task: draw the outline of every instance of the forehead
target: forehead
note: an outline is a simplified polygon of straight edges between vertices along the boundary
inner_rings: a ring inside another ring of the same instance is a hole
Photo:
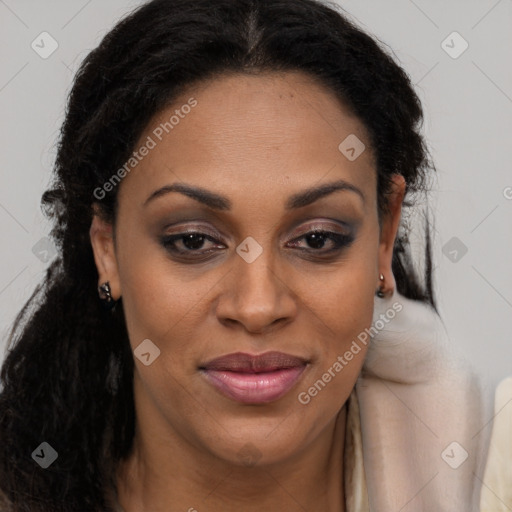
[[[302,187],[342,178],[367,191],[371,195],[376,183],[374,161],[367,132],[363,124],[330,91],[307,75],[297,72],[256,75],[233,74],[220,77],[188,88],[168,107],[157,113],[146,127],[135,149],[146,145],[151,147],[124,180],[120,192],[140,204],[154,189],[173,182],[183,181],[223,192],[234,197],[249,194],[283,194],[285,187],[292,191],[294,182]],[[355,143],[358,156],[346,152]]]

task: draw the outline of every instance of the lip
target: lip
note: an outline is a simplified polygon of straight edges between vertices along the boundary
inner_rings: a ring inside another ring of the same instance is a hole
[[[280,352],[273,351],[258,355],[253,355],[245,353],[235,353],[217,358],[199,367],[200,371],[214,388],[225,396],[241,403],[248,404],[261,404],[273,402],[287,394],[299,380],[309,362],[303,358]]]

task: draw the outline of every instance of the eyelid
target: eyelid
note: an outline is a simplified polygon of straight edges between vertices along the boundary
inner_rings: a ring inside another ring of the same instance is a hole
[[[333,229],[334,230],[341,230],[343,234],[349,235],[353,233],[353,229],[347,224],[340,221],[334,221],[330,220],[330,224],[326,224],[327,220],[322,222],[320,221],[314,221],[301,227],[299,235],[306,234],[312,231],[324,231]]]
[[[326,258],[338,256],[346,248],[350,247],[356,238],[356,229],[352,228],[343,222],[337,221],[336,228],[321,223],[317,220],[303,227],[300,233],[296,233],[287,243],[295,247],[308,257],[312,257],[319,261]],[[211,233],[210,229],[203,226],[187,226],[187,228],[177,229],[177,232],[164,234],[160,239],[160,243],[179,260],[183,257],[190,263],[210,260],[209,257],[220,249],[228,249],[228,243],[224,243],[219,235]],[[218,247],[215,249],[202,249],[187,251],[176,249],[175,242],[185,237],[188,233],[201,236],[211,244]],[[313,233],[321,233],[335,246],[328,250],[319,250],[302,248],[297,246],[300,240],[305,239],[308,235]],[[338,229],[343,225],[345,229]]]
[[[220,237],[230,238],[221,232],[213,230],[203,225],[188,225],[181,227],[179,223],[177,226],[173,225],[173,232],[164,231],[163,236],[170,236],[178,234],[184,235],[190,233],[198,233],[198,232],[216,239]],[[167,226],[166,229],[170,227],[172,226]]]
[[[299,237],[312,231],[325,231],[333,229],[335,231],[348,236],[354,234],[354,228],[342,221],[330,219],[325,219],[323,220],[318,220],[310,221],[301,227],[299,232],[293,235],[293,239]],[[164,236],[179,234],[195,233],[199,232],[209,236],[219,241],[219,236],[228,242],[232,238],[219,230],[214,230],[205,225],[193,225],[184,223],[187,225],[180,227],[182,223],[166,226],[166,229],[172,227],[174,231],[170,233],[166,231],[164,232]]]

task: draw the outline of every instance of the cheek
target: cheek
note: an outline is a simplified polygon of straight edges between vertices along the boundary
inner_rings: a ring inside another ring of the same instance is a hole
[[[337,297],[337,307],[333,309],[330,318],[323,316],[323,321],[329,324],[329,330],[323,329],[324,335],[318,338],[317,359],[303,385],[298,389],[296,398],[299,404],[306,408],[303,412],[313,417],[320,416],[326,418],[334,417],[348,398],[357,380],[364,362],[368,348],[370,339],[365,330],[371,326],[374,302],[373,293],[364,293],[360,291],[349,293],[347,288],[347,293],[332,295]]]
[[[123,302],[128,333],[133,349],[144,339],[149,338],[163,350],[163,340],[168,339],[170,333],[177,333],[195,323],[189,318],[200,309],[203,287],[198,287],[194,280],[186,278],[186,272],[170,261],[165,252],[153,243],[147,250],[138,248],[131,240],[124,243],[132,248],[125,252],[119,266],[119,273],[121,282]],[[173,335],[177,345],[186,336],[178,335]],[[179,350],[178,345],[172,348]]]
[[[376,288],[377,288],[378,248],[376,236],[366,236],[360,238],[342,261],[327,272],[318,272],[315,278],[303,292],[303,299],[316,313],[326,328],[325,332],[330,334],[330,338],[337,338],[328,346],[331,351],[335,348],[341,350],[346,342],[370,325],[373,313]]]
[[[147,255],[146,259],[133,255],[121,273],[123,296],[123,305],[130,343],[134,354],[136,379],[148,395],[152,396],[159,409],[174,426],[186,437],[189,422],[204,423],[204,410],[190,394],[188,390],[189,379],[194,376],[196,361],[194,357],[197,343],[203,337],[198,327],[206,312],[204,304],[205,294],[214,286],[215,280],[205,279],[200,286],[194,280],[184,279],[185,272],[181,271],[164,256]],[[160,351],[157,359],[147,367],[137,359],[137,348],[146,338],[152,341]],[[153,412],[146,395],[137,400],[139,414],[152,417]]]
[[[371,326],[374,306],[374,289],[371,282],[363,283],[355,274],[351,274],[349,279],[344,280],[342,275],[337,275],[338,286],[324,287],[323,292],[317,296],[309,294],[306,311],[312,312],[304,315],[309,317],[307,329],[314,342],[315,358],[318,362],[312,369],[311,380],[320,378],[323,373],[331,369],[338,359],[346,354],[346,358],[343,362],[343,378],[338,377],[334,380],[338,383],[350,375],[356,379],[365,357],[368,339],[365,330]],[[337,375],[342,371],[338,364],[334,370]]]
[[[334,415],[348,397],[359,375],[367,352],[370,339],[366,330],[371,326],[374,308],[376,280],[377,245],[361,244],[331,275],[323,276],[321,280],[317,280],[317,286],[311,286],[304,294],[309,310],[315,312],[316,327],[311,327],[310,332],[315,334],[317,350],[317,361],[297,396],[299,403],[311,407],[310,412],[323,410],[329,411]]]

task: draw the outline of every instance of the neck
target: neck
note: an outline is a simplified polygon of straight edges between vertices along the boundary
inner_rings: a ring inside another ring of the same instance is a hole
[[[133,453],[118,467],[117,482],[118,500],[125,512],[153,511],[158,512],[216,512],[220,509],[224,512],[259,512],[263,510],[285,510],[289,512],[303,512],[307,510],[323,510],[327,512],[344,512],[343,462],[346,415],[345,405],[324,431],[309,445],[287,460],[271,465],[234,465],[194,450],[189,446],[178,443],[168,450],[162,449],[162,444],[156,443],[154,438],[145,440],[143,435],[135,436]]]

